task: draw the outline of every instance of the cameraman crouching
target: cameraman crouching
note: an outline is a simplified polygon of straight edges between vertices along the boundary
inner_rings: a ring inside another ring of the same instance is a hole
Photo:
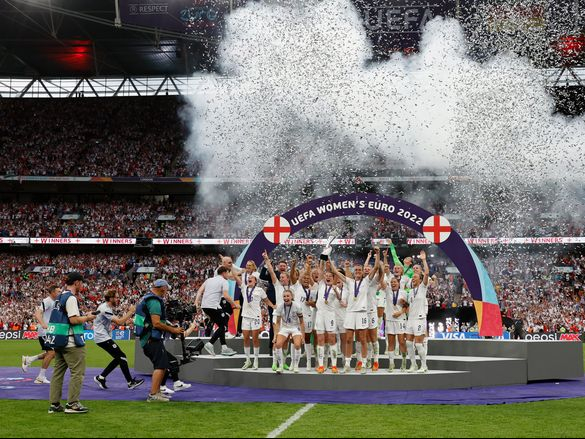
[[[161,393],[160,388],[162,382],[170,366],[168,354],[163,344],[164,332],[179,335],[184,334],[184,329],[167,325],[166,320],[165,305],[163,299],[166,294],[170,289],[170,286],[166,280],[162,279],[158,279],[154,283],[151,291],[143,297],[136,309],[136,314],[134,322],[136,336],[140,337],[140,342],[145,355],[150,359],[154,367],[151,390],[146,402],[168,402],[170,398]]]

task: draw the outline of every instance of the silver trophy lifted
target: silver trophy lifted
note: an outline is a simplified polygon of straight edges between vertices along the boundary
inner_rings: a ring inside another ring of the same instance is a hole
[[[325,261],[329,260],[332,250],[332,243],[336,238],[335,234],[334,236],[329,236],[327,243],[320,256],[320,259]]]

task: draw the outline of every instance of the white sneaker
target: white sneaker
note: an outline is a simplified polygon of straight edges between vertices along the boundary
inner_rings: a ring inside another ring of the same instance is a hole
[[[312,367],[310,363],[307,363],[306,367],[306,371],[309,372],[312,370]]]
[[[344,373],[351,373],[351,366],[349,365],[345,365],[343,369]]]
[[[388,372],[391,373],[394,371],[395,367],[394,363],[393,361],[389,363],[389,365]]]
[[[242,370],[246,370],[252,366],[252,362],[248,359],[246,359],[246,360],[243,366],[242,365]]]
[[[160,392],[169,395],[171,395],[175,393],[175,391],[171,389],[166,386],[160,386]]]
[[[278,374],[282,374],[283,372],[283,368],[284,367],[280,366],[276,369],[276,373]]]
[[[193,385],[186,383],[185,383],[181,381],[176,381],[175,383],[174,381],[173,389],[175,392],[188,389]]]
[[[299,368],[298,366],[294,366],[293,368],[293,372],[295,373],[299,373]]]
[[[214,356],[216,355],[215,352],[214,347],[210,342],[206,342],[204,346],[204,348],[210,355]]]
[[[42,378],[38,377],[37,377],[34,382],[34,384],[50,384],[50,381],[45,377]]]
[[[418,369],[416,365],[413,364],[407,371],[409,373],[416,373]]]
[[[28,361],[28,360],[27,356],[22,356],[21,361],[21,366],[22,370],[24,373],[28,372],[28,367],[29,369],[30,364]]]
[[[169,402],[170,399],[166,396],[164,395],[160,392],[156,393],[158,394],[151,395],[149,394],[146,401],[149,402]]]
[[[428,372],[428,367],[424,366],[423,366],[416,372],[420,373],[424,373]]]
[[[235,335],[232,334],[228,332],[225,334],[225,338],[227,339],[231,339],[235,338]]]
[[[222,345],[222,350],[221,354],[224,356],[232,356],[236,354],[236,352],[232,349],[224,345],[223,347]]]
[[[259,362],[258,358],[255,358],[253,364],[253,368],[254,370],[258,370],[259,366]]]
[[[362,367],[361,371],[360,372],[362,375],[367,373],[367,369],[368,371],[367,367]]]

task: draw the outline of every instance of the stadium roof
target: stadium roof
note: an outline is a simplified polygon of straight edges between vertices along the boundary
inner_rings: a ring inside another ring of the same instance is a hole
[[[124,24],[121,28],[115,25],[116,15],[115,0],[0,0],[0,77],[46,78],[50,77],[145,76],[190,75],[194,70],[211,68],[210,54],[217,42],[203,37]]]

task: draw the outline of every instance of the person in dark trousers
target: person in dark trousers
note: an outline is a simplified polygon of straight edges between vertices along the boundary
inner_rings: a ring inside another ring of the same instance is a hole
[[[116,325],[123,325],[131,318],[135,311],[135,306],[131,306],[129,310],[122,317],[118,317],[114,314],[114,310],[120,305],[120,300],[119,293],[115,290],[106,291],[105,298],[105,302],[100,305],[97,310],[98,314],[94,323],[94,340],[97,345],[111,355],[113,359],[103,371],[98,375],[94,377],[94,381],[102,390],[107,390],[106,378],[115,368],[119,366],[126,380],[129,389],[133,389],[144,383],[144,379],[136,379],[131,376],[126,355],[112,339],[112,323]]]
[[[153,285],[152,291],[144,296],[136,308],[136,315],[134,320],[135,330],[135,335],[139,337],[141,346],[145,355],[150,359],[153,364],[154,371],[152,377],[151,389],[146,402],[168,402],[170,397],[161,393],[161,384],[167,375],[170,366],[168,354],[163,343],[164,334],[169,333],[179,335],[184,334],[184,329],[179,327],[170,326],[166,320],[165,305],[163,299],[168,291],[170,290],[170,286],[166,280],[162,279],[156,279]]]
[[[217,329],[212,336],[209,342],[205,344],[204,349],[211,355],[215,355],[214,344],[219,338],[222,347],[221,353],[225,356],[231,356],[236,353],[226,345],[225,336],[227,326],[230,316],[221,306],[222,298],[233,308],[240,308],[239,303],[234,302],[229,293],[229,288],[227,280],[230,273],[226,267],[220,266],[217,271],[217,275],[205,281],[198,291],[196,299],[196,304],[197,308],[201,308],[213,323],[217,325]]]

